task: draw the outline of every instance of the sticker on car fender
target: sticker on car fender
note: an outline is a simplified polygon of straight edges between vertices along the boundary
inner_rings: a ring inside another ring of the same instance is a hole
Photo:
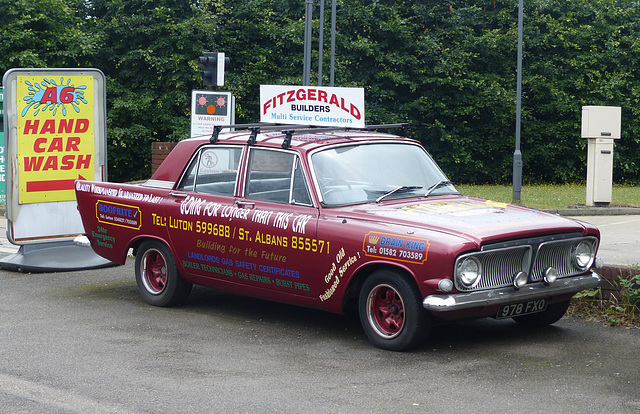
[[[427,259],[427,255],[429,247],[429,240],[401,235],[376,232],[373,231],[366,234],[363,241],[363,250],[366,256],[419,264],[424,263]]]
[[[96,205],[96,216],[99,222],[133,229],[140,230],[141,226],[141,212],[139,207],[106,201],[101,200],[97,200]]]

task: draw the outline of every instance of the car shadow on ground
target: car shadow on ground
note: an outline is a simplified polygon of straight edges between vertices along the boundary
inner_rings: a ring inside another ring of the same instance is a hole
[[[214,315],[223,314],[228,317],[269,325],[271,329],[284,329],[298,333],[305,332],[335,339],[351,338],[358,343],[370,344],[363,331],[357,314],[335,314],[323,311],[240,296],[197,286],[193,291],[187,303],[182,306],[185,310]],[[548,343],[562,340],[563,327],[551,326],[536,328],[522,326],[512,320],[496,320],[492,318],[483,318],[449,322],[445,321],[438,321],[434,323],[424,343],[417,351],[438,348],[462,347],[519,342],[544,341]]]
[[[364,334],[357,314],[335,314],[315,309],[305,308],[238,295],[195,285],[191,294],[184,304],[173,308],[174,312],[190,312],[223,319],[230,324],[239,323],[244,324],[249,323],[273,336],[290,335],[292,340],[298,341],[302,339],[309,341],[320,338],[338,341],[352,341],[355,347],[372,346]],[[547,342],[563,341],[563,328],[555,326],[536,328],[524,327],[511,320],[497,320],[489,318],[448,322],[438,321],[433,324],[426,340],[416,352],[460,348],[470,348],[513,343]],[[157,309],[145,303],[139,294],[134,280],[76,286],[73,294],[76,298],[113,300],[134,303],[152,309]]]

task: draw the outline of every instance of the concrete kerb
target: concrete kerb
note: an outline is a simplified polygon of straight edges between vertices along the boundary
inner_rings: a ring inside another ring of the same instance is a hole
[[[600,216],[631,215],[640,215],[640,207],[574,207],[576,208],[554,209],[546,209],[542,211],[563,216]]]

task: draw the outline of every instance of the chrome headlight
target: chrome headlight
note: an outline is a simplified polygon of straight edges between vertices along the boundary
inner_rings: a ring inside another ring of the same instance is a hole
[[[591,243],[589,243],[586,241],[581,241],[575,245],[572,251],[572,259],[574,263],[579,269],[583,270],[587,270],[591,265],[594,259],[594,249]]]
[[[471,288],[476,286],[479,282],[481,278],[482,270],[480,262],[477,258],[473,257],[467,257],[458,263],[456,271],[457,279],[465,288]]]

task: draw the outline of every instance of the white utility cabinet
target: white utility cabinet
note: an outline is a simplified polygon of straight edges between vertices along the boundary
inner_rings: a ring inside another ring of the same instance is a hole
[[[605,106],[583,106],[582,111],[581,137],[588,139],[586,198],[586,204],[590,206],[607,205],[612,202],[612,189],[614,141],[621,137],[621,107]]]

